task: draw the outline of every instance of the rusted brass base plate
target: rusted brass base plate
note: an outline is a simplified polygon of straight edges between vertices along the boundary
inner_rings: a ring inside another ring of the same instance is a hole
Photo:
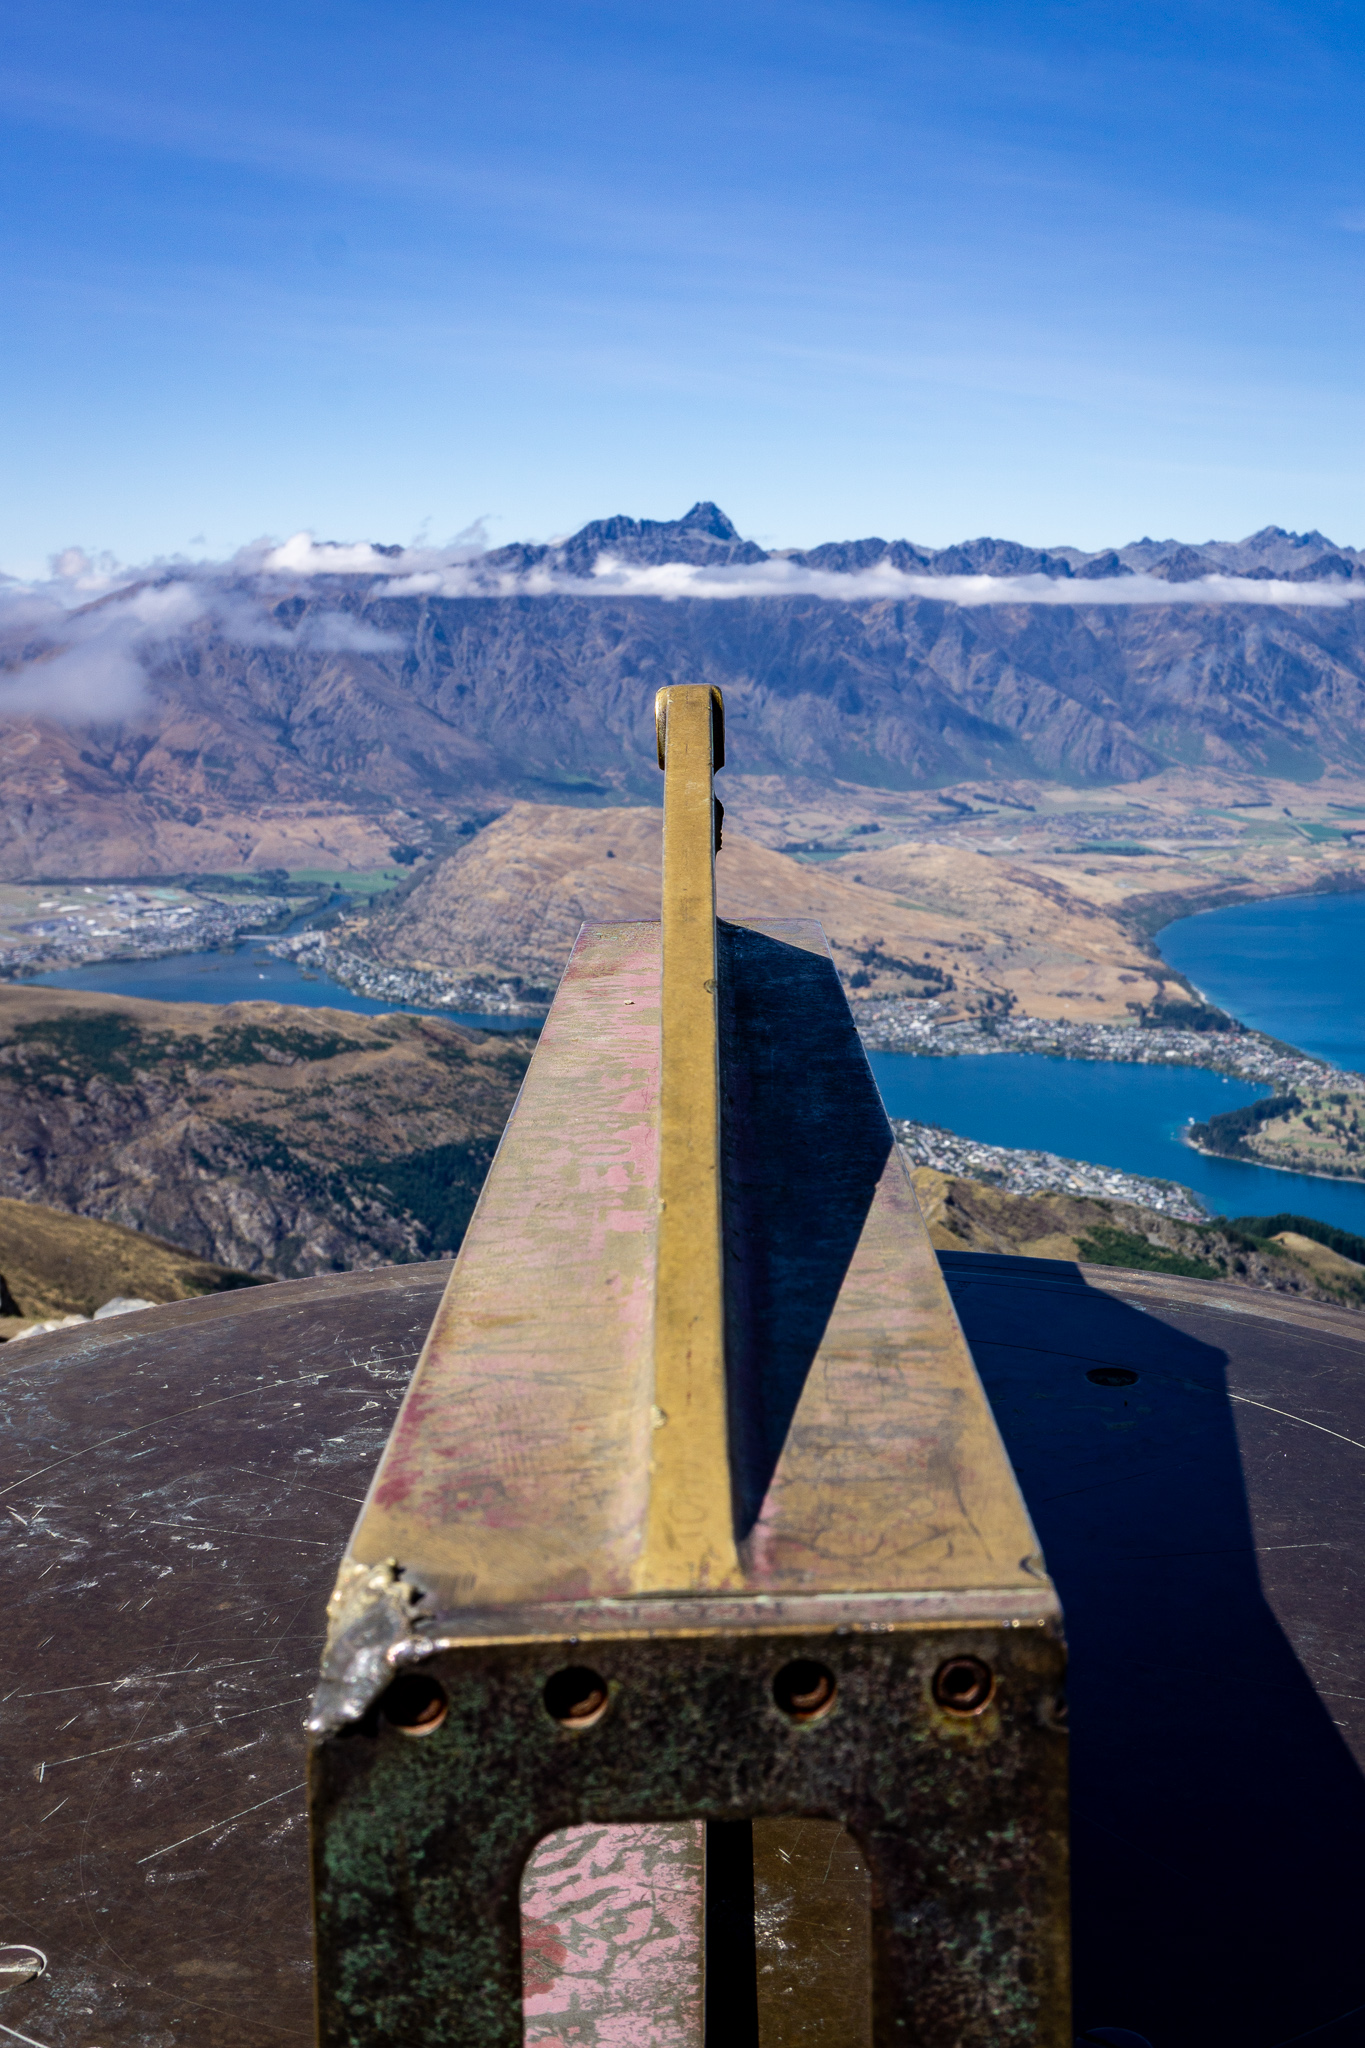
[[[578,1823],[795,1815],[844,1822],[871,1865],[874,2039],[996,2048],[1025,2043],[1063,2048],[1065,2017],[1065,1785],[1058,1711],[1063,1651],[1053,1631],[1039,1626],[638,1638],[602,1636],[439,1651],[419,1667],[447,1689],[449,1714],[428,1736],[388,1726],[381,1707],[314,1753],[312,1790],[323,2040],[334,2048],[518,2048],[523,2026],[518,1894],[524,1862],[542,1835]],[[545,1684],[567,1664],[588,1665],[607,1682],[611,1705],[591,1728],[567,1730],[546,1711]],[[814,1722],[793,1722],[775,1703],[774,1681],[793,1658],[820,1661],[838,1683],[833,1708]],[[990,1701],[977,1713],[948,1712],[934,1703],[934,1676],[948,1658],[977,1657],[994,1675]]]

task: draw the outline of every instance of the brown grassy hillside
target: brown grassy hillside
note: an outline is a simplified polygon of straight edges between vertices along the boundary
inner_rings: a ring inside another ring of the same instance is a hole
[[[254,1283],[254,1278],[198,1258],[169,1243],[119,1225],[71,1215],[40,1204],[0,1197],[0,1337],[8,1336],[27,1323],[70,1315],[92,1315],[95,1309],[119,1295],[161,1304]]]
[[[1219,1223],[1188,1224],[1129,1203],[1051,1193],[1022,1195],[924,1167],[913,1167],[912,1176],[931,1239],[937,1250],[991,1252],[1180,1274],[1190,1277],[1225,1280],[1365,1309],[1365,1267],[1306,1238],[1285,1231],[1269,1239],[1250,1239],[1242,1230]]]
[[[529,1057],[527,1040],[488,1037],[436,1019],[398,1015],[377,1017],[260,1003],[219,1006],[143,1001],[67,991],[0,986],[0,1194],[115,1223],[180,1245],[197,1258],[245,1271],[297,1275],[434,1255],[457,1245]]]
[[[1112,918],[1063,887],[969,852],[902,845],[821,865],[804,863],[727,828],[717,863],[717,907],[723,917],[805,916],[822,922],[839,969],[851,987],[864,994],[939,995],[954,1009],[1001,1009],[1018,1000],[1029,1014],[1129,1019],[1131,1003],[1151,1001],[1157,989],[1144,957]],[[425,875],[402,903],[353,928],[355,942],[381,962],[553,988],[584,919],[647,919],[660,915],[661,811],[642,807],[596,810],[518,803]]]

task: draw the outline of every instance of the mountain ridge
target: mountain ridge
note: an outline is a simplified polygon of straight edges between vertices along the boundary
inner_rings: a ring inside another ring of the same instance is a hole
[[[512,543],[476,558],[485,569],[522,571],[548,565],[568,573],[591,574],[601,556],[652,566],[669,561],[727,566],[780,562],[848,574],[885,564],[909,574],[1014,576],[1031,575],[1088,580],[1147,572],[1176,583],[1216,574],[1295,581],[1365,577],[1365,552],[1342,546],[1315,530],[1303,535],[1270,525],[1238,541],[1194,544],[1172,539],[1157,542],[1149,537],[1121,546],[1089,551],[1066,545],[1040,548],[993,536],[977,536],[936,550],[902,538],[888,542],[876,536],[820,544],[814,547],[765,550],[743,537],[719,505],[703,499],[676,521],[637,520],[623,515],[588,522],[566,539],[544,543]]]
[[[177,874],[261,867],[379,866],[393,846],[432,841],[508,802],[658,803],[651,701],[661,683],[704,681],[725,691],[735,776],[871,791],[929,791],[983,776],[1086,787],[1129,784],[1175,769],[1301,782],[1365,772],[1365,597],[1365,554],[1278,528],[1196,549],[1151,538],[1091,555],[986,538],[935,552],[873,539],[770,554],[744,539],[718,506],[702,500],[677,521],[604,519],[559,542],[476,553],[296,542],[258,549],[213,569],[164,564],[71,610],[33,592],[0,604],[0,878]]]

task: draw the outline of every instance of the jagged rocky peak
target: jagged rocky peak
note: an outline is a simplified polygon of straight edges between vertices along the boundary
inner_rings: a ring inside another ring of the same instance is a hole
[[[801,566],[836,573],[849,573],[883,565],[913,573],[926,570],[933,561],[933,552],[903,540],[889,543],[877,536],[857,540],[827,543],[808,550],[782,550],[783,558]]]
[[[1274,526],[1267,526],[1242,540],[1235,542],[1206,541],[1202,551],[1218,560],[1222,567],[1235,573],[1290,575],[1329,556],[1339,559],[1357,556],[1354,550],[1341,548],[1318,530],[1298,533]]]
[[[1222,567],[1215,558],[1202,551],[1183,544],[1177,544],[1150,565],[1149,574],[1173,583],[1190,582],[1216,572]]]
[[[572,574],[590,574],[601,555],[644,566],[676,562],[716,565],[760,563],[769,558],[764,550],[743,538],[723,510],[711,501],[698,501],[678,520],[636,519],[622,515],[590,522],[566,539],[540,546],[516,545],[499,550],[485,559],[491,567],[525,568],[542,565]]]
[[[698,501],[679,521],[671,523],[676,530],[703,533],[714,539],[727,542],[741,542],[741,536],[728,516],[713,501]]]

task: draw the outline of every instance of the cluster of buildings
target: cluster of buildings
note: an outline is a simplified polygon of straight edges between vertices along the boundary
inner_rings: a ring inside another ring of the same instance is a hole
[[[290,908],[285,900],[259,896],[236,900],[194,895],[173,887],[95,884],[54,890],[0,924],[0,975],[10,976],[54,970],[114,959],[131,959],[212,949],[234,943],[242,934],[279,920]]]
[[[1198,1066],[1283,1092],[1299,1089],[1365,1091],[1365,1077],[1310,1058],[1253,1031],[1218,1032],[1128,1024],[1018,1018],[943,1018],[938,1001],[916,1002],[895,998],[858,1001],[854,1011],[864,1043],[871,1049],[943,1055],[1029,1053],[1068,1058]]]
[[[336,943],[324,932],[308,931],[273,942],[271,951],[294,961],[301,968],[319,972],[354,992],[376,1000],[432,1009],[445,1008],[465,1013],[542,1018],[549,1008],[546,1002],[529,1000],[517,982],[478,977],[463,981],[429,969],[384,964]]]
[[[1208,1222],[1208,1211],[1195,1193],[1176,1182],[1142,1177],[1040,1151],[1010,1149],[977,1142],[935,1126],[893,1118],[893,1130],[909,1163],[1001,1187],[1010,1194],[1062,1194],[1116,1200],[1136,1204],[1179,1220],[1196,1223]]]

